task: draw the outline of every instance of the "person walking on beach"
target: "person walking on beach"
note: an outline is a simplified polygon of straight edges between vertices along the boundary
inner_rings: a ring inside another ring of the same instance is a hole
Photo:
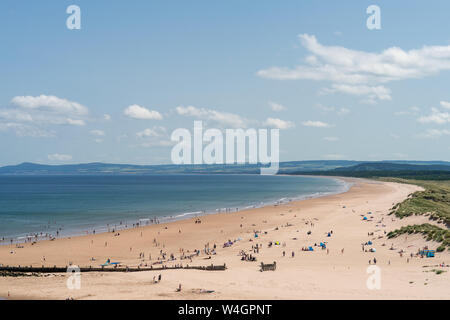
[[[162,278],[161,274],[159,274],[158,279],[158,284],[160,282]]]

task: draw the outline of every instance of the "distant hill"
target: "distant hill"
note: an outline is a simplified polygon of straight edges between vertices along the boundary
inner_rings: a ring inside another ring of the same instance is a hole
[[[47,165],[26,162],[18,165],[0,167],[0,175],[68,175],[123,174],[171,174],[194,173],[207,173],[211,174],[216,173],[236,173],[259,174],[261,165],[251,164],[239,164],[227,165],[223,164],[205,165],[142,165],[120,164],[95,163],[60,165]],[[300,170],[305,171],[329,170],[341,167],[354,165],[360,163],[356,161],[295,161],[280,163],[280,172],[287,173]]]
[[[99,162],[82,164],[54,165],[39,164],[26,162],[18,165],[0,167],[0,175],[122,175],[126,174],[130,175],[167,174],[181,174],[185,173],[196,174],[259,174],[261,165],[240,164],[226,165],[147,165],[118,164],[100,163]],[[391,174],[397,172],[407,172],[411,173],[418,172],[446,172],[450,171],[450,163],[443,161],[394,161],[368,162],[344,160],[313,160],[309,161],[297,161],[281,162],[280,167],[279,174],[305,174],[369,176],[376,173],[375,177],[388,171]]]
[[[404,162],[367,162],[361,163],[351,166],[334,168],[334,169],[322,171],[312,171],[308,172],[304,171],[297,171],[293,173],[299,175],[303,174],[310,175],[315,175],[342,176],[368,178],[385,177],[393,177],[409,179],[430,180],[450,180],[450,163],[442,161],[424,162],[413,161],[410,163]]]
[[[347,167],[340,167],[333,170],[339,172],[346,171],[350,172],[365,171],[450,171],[450,163],[446,164],[418,164],[396,163],[391,163],[380,162],[376,163],[361,163],[353,166]]]

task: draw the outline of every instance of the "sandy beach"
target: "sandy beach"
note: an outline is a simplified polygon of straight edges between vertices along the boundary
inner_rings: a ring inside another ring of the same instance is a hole
[[[421,188],[413,185],[344,178],[354,184],[346,193],[236,212],[215,214],[199,217],[201,223],[196,223],[196,218],[100,234],[22,244],[22,249],[12,245],[0,246],[0,265],[63,266],[71,264],[81,266],[98,266],[109,259],[125,266],[149,266],[159,261],[168,266],[177,264],[201,266],[226,264],[226,271],[172,270],[119,273],[82,273],[80,290],[67,289],[67,274],[53,274],[36,277],[0,277],[0,296],[12,299],[155,299],[450,299],[450,267],[436,268],[441,263],[450,264],[449,252],[437,253],[435,258],[410,257],[427,244],[432,249],[438,247],[436,243],[425,241],[420,235],[402,236],[392,240],[385,237],[387,232],[408,224],[430,222],[424,217],[412,217],[401,220],[388,214],[391,207]],[[372,266],[375,258],[380,271],[380,289],[370,290],[367,286],[369,259]],[[260,272],[260,262],[271,263],[275,261],[277,265],[276,271]],[[255,257],[256,261],[241,261],[241,252]],[[180,257],[195,254],[195,250],[201,251],[191,259],[180,260]],[[302,251],[303,247],[313,246],[314,251]],[[326,250],[319,247],[320,242],[326,243]],[[447,270],[437,275],[433,269]],[[162,280],[156,283],[152,280],[160,275]],[[377,252],[364,252],[370,248],[375,248]],[[233,242],[231,246],[223,247],[227,241]],[[369,240],[372,244],[363,247]],[[176,290],[181,283],[181,292]]]

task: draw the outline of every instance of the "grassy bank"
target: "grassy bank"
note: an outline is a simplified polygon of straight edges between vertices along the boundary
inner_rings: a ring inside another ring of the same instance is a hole
[[[410,234],[415,233],[420,233],[428,240],[433,240],[442,244],[437,249],[437,251],[444,251],[447,247],[450,251],[450,181],[432,181],[410,180],[394,178],[384,178],[385,181],[391,181],[419,185],[426,190],[416,192],[411,195],[403,202],[395,205],[392,209],[391,213],[400,218],[404,218],[413,215],[424,215],[435,221],[442,223],[443,227],[432,225],[427,223],[419,225],[412,225],[403,227],[393,231],[388,234],[389,239],[406,233]]]
[[[401,218],[413,215],[428,215],[431,219],[450,226],[450,181],[423,181],[399,179],[389,179],[389,181],[395,181],[405,183],[411,183],[422,187],[426,190],[416,192],[410,196],[407,200],[394,206],[392,211],[396,216]]]
[[[442,244],[436,249],[439,252],[444,251],[447,246],[450,250],[450,230],[441,228],[434,225],[428,224],[422,224],[420,225],[412,225],[406,226],[388,233],[387,238],[393,238],[403,234],[410,234],[419,233],[425,236],[428,241],[433,240]]]

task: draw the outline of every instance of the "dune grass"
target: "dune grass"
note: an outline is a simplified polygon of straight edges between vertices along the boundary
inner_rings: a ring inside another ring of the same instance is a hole
[[[427,224],[405,226],[399,229],[389,232],[387,235],[388,239],[393,238],[403,234],[415,234],[419,233],[423,235],[429,241],[433,240],[442,244],[435,250],[438,252],[443,252],[447,246],[450,250],[450,230],[441,228],[437,226],[426,223]]]
[[[435,221],[442,223],[444,227],[441,227],[427,223],[418,225],[412,225],[406,226],[388,233],[388,238],[392,238],[406,233],[410,234],[415,233],[421,233],[428,241],[433,240],[442,244],[436,249],[438,252],[443,251],[447,248],[450,250],[450,181],[429,181],[411,180],[392,178],[387,178],[382,180],[397,182],[414,184],[422,187],[426,190],[416,192],[412,194],[404,201],[395,205],[390,212],[401,219],[413,215],[424,215]]]
[[[423,181],[399,179],[387,179],[390,181],[415,184],[424,188],[424,191],[419,191],[414,193],[403,202],[398,204],[393,207],[391,213],[395,214],[397,217],[402,218],[413,215],[427,215],[432,219],[450,226],[450,181]]]

